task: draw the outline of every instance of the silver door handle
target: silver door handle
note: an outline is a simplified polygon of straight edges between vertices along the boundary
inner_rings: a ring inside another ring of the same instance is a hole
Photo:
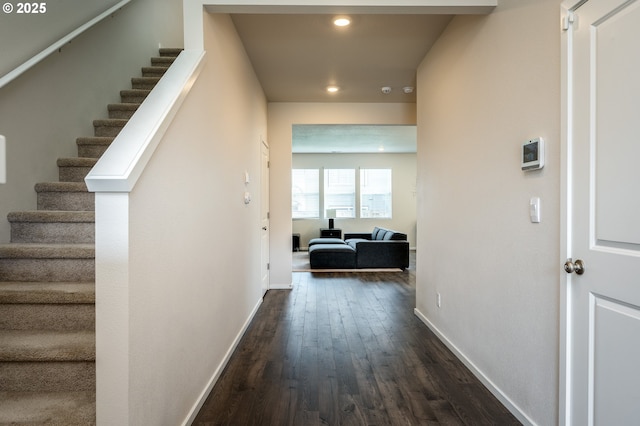
[[[264,226],[263,225],[262,230],[266,230],[265,231],[268,229],[266,228],[268,227]]]
[[[565,262],[564,267],[565,272],[569,273],[569,274],[574,272],[578,275],[582,275],[583,274],[585,269],[584,267],[584,263],[582,260],[578,259],[574,262],[573,262],[572,258],[570,258]]]

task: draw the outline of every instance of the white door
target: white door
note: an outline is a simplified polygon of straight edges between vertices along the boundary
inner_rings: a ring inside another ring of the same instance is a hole
[[[261,262],[261,276],[262,290],[263,296],[269,288],[270,261],[269,252],[269,164],[269,149],[264,140],[261,145],[261,198],[260,196],[261,204]]]
[[[640,1],[610,0],[589,0],[577,3],[575,10],[568,13],[565,23],[567,85],[566,105],[567,153],[567,257],[573,259],[566,263],[566,305],[564,309],[565,332],[566,396],[561,406],[566,417],[560,421],[573,425],[640,425]]]

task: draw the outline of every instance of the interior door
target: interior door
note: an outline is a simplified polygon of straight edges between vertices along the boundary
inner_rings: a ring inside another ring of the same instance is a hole
[[[621,425],[640,424],[640,190],[640,48],[640,1],[610,0],[579,1],[565,22],[568,40],[566,45],[567,59],[567,221],[566,306],[566,402],[564,423],[575,425]]]
[[[261,279],[263,296],[269,288],[270,274],[269,234],[269,176],[269,149],[264,140],[261,145],[261,195],[260,199],[261,215]]]

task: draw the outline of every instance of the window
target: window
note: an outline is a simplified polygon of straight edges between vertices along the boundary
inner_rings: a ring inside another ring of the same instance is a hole
[[[391,169],[360,169],[360,218],[392,218],[392,176]]]
[[[355,218],[355,201],[356,197],[355,184],[355,169],[324,169],[324,206],[325,218],[327,210],[331,210],[335,209],[337,218]]]
[[[319,169],[292,169],[292,218],[319,218],[319,203],[320,199],[319,192]]]

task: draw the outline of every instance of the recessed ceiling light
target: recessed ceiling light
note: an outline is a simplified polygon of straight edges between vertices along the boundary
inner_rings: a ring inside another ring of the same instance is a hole
[[[334,25],[338,26],[339,27],[345,27],[351,24],[351,20],[349,17],[345,16],[337,16],[339,17],[335,17],[333,21]]]
[[[331,93],[335,93],[339,91],[341,89],[337,86],[329,86],[326,88],[327,92]]]

